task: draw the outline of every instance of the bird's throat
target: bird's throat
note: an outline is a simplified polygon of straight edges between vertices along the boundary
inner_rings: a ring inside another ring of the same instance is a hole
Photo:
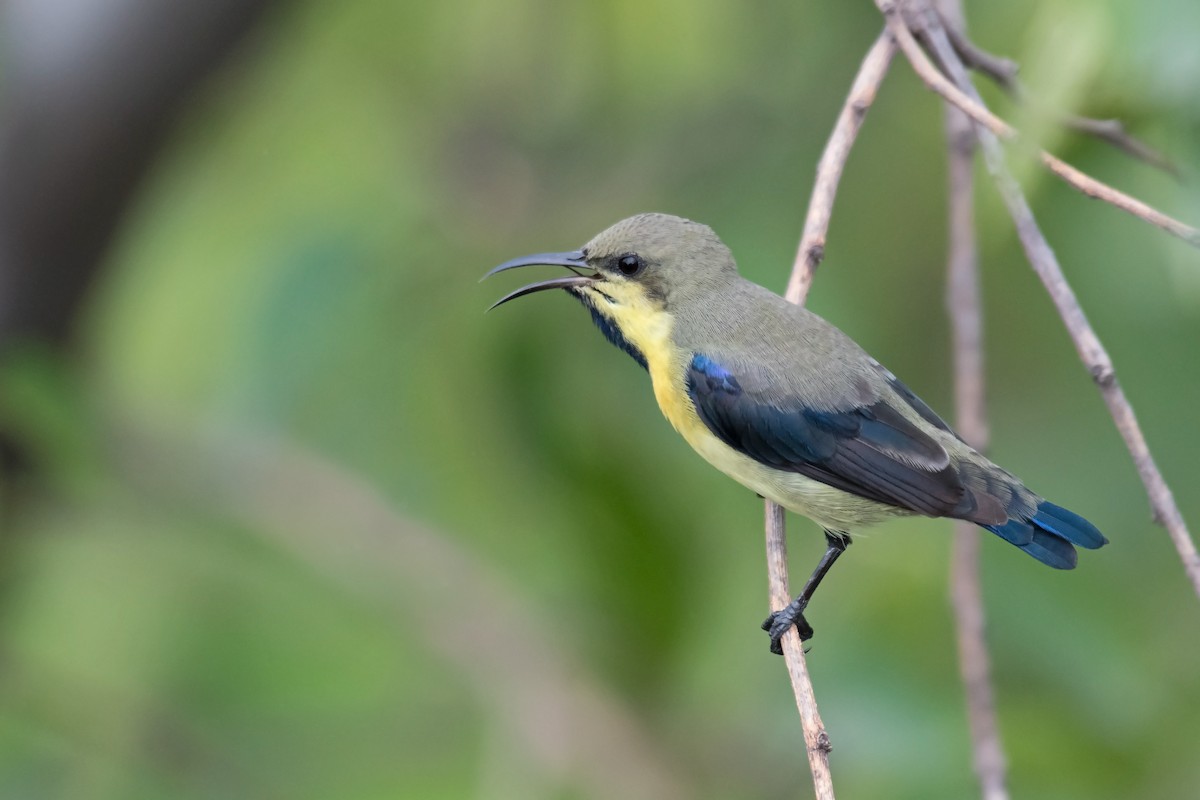
[[[673,340],[674,318],[660,303],[634,291],[618,294],[607,287],[603,294],[594,290],[579,291],[579,297],[589,309],[596,324],[611,342],[628,353],[650,373],[656,399],[664,416],[686,438],[697,433],[702,426],[684,386],[684,369],[692,354],[681,349]]]
[[[610,342],[626,352],[645,368],[653,373],[655,362],[666,359],[673,348],[671,342],[673,319],[659,300],[652,298],[639,286],[623,282],[603,281],[594,286],[582,287],[575,292],[589,309],[596,324]]]
[[[603,313],[597,306],[592,296],[577,293],[576,295],[590,312],[593,321],[605,336],[608,341],[628,354],[645,369],[649,370],[648,362],[642,351],[628,340],[614,321]],[[599,302],[608,302],[601,298]]]

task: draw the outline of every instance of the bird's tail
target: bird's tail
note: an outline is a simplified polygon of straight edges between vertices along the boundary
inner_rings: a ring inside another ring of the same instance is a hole
[[[1015,545],[1041,562],[1057,569],[1073,569],[1077,562],[1077,554],[1073,544],[1088,549],[1098,549],[1108,541],[1095,526],[1081,516],[1048,501],[1043,500],[1038,503],[1034,516],[1024,519],[1015,517],[1000,525],[983,525],[986,529]]]

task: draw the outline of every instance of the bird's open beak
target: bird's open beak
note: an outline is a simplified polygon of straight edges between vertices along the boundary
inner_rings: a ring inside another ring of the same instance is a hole
[[[562,288],[567,289],[586,285],[597,279],[593,274],[582,274],[576,271],[582,269],[594,271],[587,263],[582,251],[577,250],[560,253],[545,253],[526,256],[508,261],[494,268],[485,274],[485,278],[510,269],[535,265],[554,265],[568,267],[575,275],[546,280],[527,285],[503,297],[491,306],[488,311],[511,300],[533,293],[545,290]]]

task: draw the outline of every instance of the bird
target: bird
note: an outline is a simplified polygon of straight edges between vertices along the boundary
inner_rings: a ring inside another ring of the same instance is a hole
[[[642,213],[615,223],[577,250],[530,255],[503,262],[483,277],[537,264],[566,267],[572,274],[528,284],[502,297],[489,310],[528,295],[561,288],[582,303],[606,338],[647,370],[658,406],[671,425],[703,459],[753,492],[814,521],[825,531],[826,550],[797,598],[763,622],[773,653],[782,653],[781,638],[794,625],[805,642],[814,634],[804,614],[817,587],[857,532],[891,518],[917,515],[972,521],[1050,567],[1065,570],[1077,566],[1076,546],[1096,550],[1108,541],[1091,522],[1029,490],[1021,480],[970,446],[919,397],[846,334],[820,316],[741,276],[731,251],[708,226],[666,213]]]

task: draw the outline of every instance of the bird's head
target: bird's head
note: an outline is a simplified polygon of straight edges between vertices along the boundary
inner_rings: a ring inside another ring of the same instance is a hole
[[[612,340],[645,365],[644,352],[670,330],[674,310],[717,289],[738,277],[732,254],[710,228],[702,224],[666,214],[648,213],[627,218],[602,231],[578,251],[544,253],[513,259],[492,269],[485,277],[514,268],[535,265],[556,265],[566,267],[574,274],[529,284],[499,299],[492,308],[522,296],[550,289],[563,289],[577,297],[591,309],[596,322]]]

